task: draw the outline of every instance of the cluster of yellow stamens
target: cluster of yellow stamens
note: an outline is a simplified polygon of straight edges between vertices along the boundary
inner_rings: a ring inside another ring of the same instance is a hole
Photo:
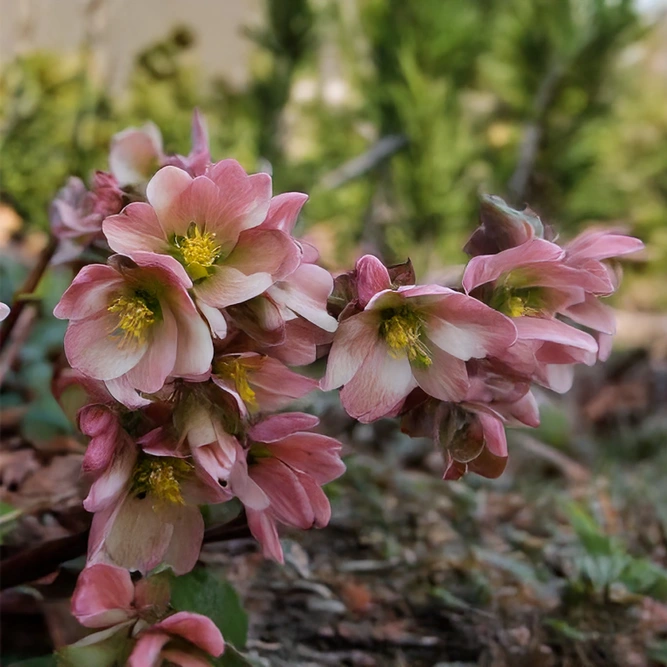
[[[504,285],[495,289],[490,305],[495,309],[510,317],[533,316],[539,316],[543,310],[543,304],[539,287],[529,288],[513,287]]]
[[[244,364],[242,359],[227,359],[217,362],[214,367],[214,373],[222,378],[227,378],[233,381],[237,392],[241,398],[248,407],[256,407],[257,404],[255,391],[251,388],[248,378],[248,367]]]
[[[169,504],[184,504],[180,484],[182,480],[188,476],[193,469],[193,465],[183,459],[172,457],[160,457],[148,455],[142,455],[135,467],[132,477],[132,491],[135,496],[142,497],[150,496],[153,500]]]
[[[386,342],[395,358],[405,353],[409,360],[421,366],[428,367],[433,363],[428,349],[421,340],[423,324],[421,318],[408,308],[404,307],[387,311],[380,325],[380,335]]]
[[[208,270],[220,256],[221,246],[215,242],[216,233],[202,231],[196,223],[192,222],[189,226],[186,236],[174,236],[173,245],[177,250],[190,276],[194,281],[208,276]]]
[[[108,312],[117,313],[119,318],[115,333],[120,334],[120,346],[129,342],[140,343],[145,342],[148,330],[155,322],[155,312],[148,305],[145,298],[138,294],[130,296],[121,296],[115,299],[108,308]]]

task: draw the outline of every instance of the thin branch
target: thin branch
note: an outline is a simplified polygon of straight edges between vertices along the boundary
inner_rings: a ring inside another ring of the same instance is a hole
[[[526,196],[544,134],[548,111],[554,100],[565,70],[561,65],[556,64],[550,68],[540,85],[535,95],[533,110],[533,118],[525,128],[519,152],[516,168],[509,182],[508,187],[514,205],[522,205]]]
[[[388,158],[408,145],[408,138],[403,135],[390,135],[382,138],[364,153],[350,160],[327,174],[321,179],[320,184],[326,190],[337,188],[352,180],[357,179],[381,164]]]
[[[69,536],[49,541],[31,549],[25,550],[0,562],[0,591],[32,582],[53,573],[61,564],[86,554],[89,530]],[[241,514],[230,522],[207,529],[203,539],[203,543],[220,542],[250,537],[250,532],[245,514]]]
[[[58,240],[53,236],[47,245],[42,251],[36,264],[20,289],[15,295],[11,310],[4,322],[0,334],[0,350],[5,347],[22,312],[28,303],[30,296],[34,293],[58,246]]]

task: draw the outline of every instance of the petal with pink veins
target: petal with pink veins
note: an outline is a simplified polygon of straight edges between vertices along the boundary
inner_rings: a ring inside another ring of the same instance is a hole
[[[65,334],[64,345],[67,358],[72,367],[93,378],[101,380],[111,380],[125,374],[139,362],[149,348],[147,342],[141,343],[125,339],[113,333],[117,330],[119,318],[117,314],[105,311],[100,315],[82,320],[71,321]]]
[[[214,266],[214,272],[200,283],[195,286],[194,290],[198,300],[212,307],[223,308],[246,301],[259,295],[270,287],[274,281],[271,275],[267,273],[255,273],[248,276],[234,268],[222,265]]]
[[[185,611],[181,611],[157,623],[154,628],[183,638],[214,657],[220,656],[224,650],[224,641],[221,633],[211,619],[200,614]]]
[[[144,202],[134,202],[125,207],[120,214],[110,216],[105,219],[102,226],[104,234],[111,249],[118,253],[130,256],[137,251],[166,253],[168,249],[167,239],[153,207]]]
[[[277,530],[275,521],[270,517],[266,511],[256,511],[248,509],[246,513],[249,527],[252,534],[262,547],[262,553],[266,558],[270,558],[281,564],[284,564],[284,557]]]
[[[316,416],[304,413],[293,412],[289,413],[283,413],[267,417],[260,422],[250,427],[247,434],[256,442],[269,443],[276,442],[293,434],[298,432],[310,430],[319,424],[319,420]]]
[[[281,280],[296,270],[299,265],[301,257],[301,249],[288,234],[278,230],[266,230],[262,228],[256,228],[242,232],[234,249],[224,260],[224,265],[235,269],[248,276],[258,273],[267,273],[275,280]]]
[[[167,235],[175,232],[183,223],[179,220],[173,220],[172,211],[181,194],[190,186],[193,180],[188,173],[174,166],[165,166],[157,172],[147,184],[146,193],[149,204],[154,208],[162,227]]]
[[[358,260],[355,267],[357,276],[357,287],[360,306],[364,308],[374,295],[379,292],[391,288],[391,280],[387,269],[378,258],[372,255],[365,255]]]
[[[535,238],[518,246],[505,250],[493,255],[482,255],[472,258],[466,267],[463,278],[463,286],[467,293],[471,291],[476,287],[495,280],[503,274],[518,268],[535,263],[560,261],[563,257],[565,252],[558,245],[542,239]]]
[[[97,564],[85,568],[79,576],[75,590],[73,594],[71,607],[72,613],[82,625],[92,628],[105,628],[127,621],[137,613],[132,607],[134,588],[129,572],[124,569],[104,564]]]
[[[431,365],[424,367],[413,365],[412,370],[417,383],[428,394],[443,401],[453,401],[457,402],[463,400],[469,388],[469,381],[465,363],[459,357],[451,355],[438,347],[426,341],[426,345],[429,350],[432,361]]]
[[[373,348],[353,377],[343,388],[340,395],[343,406],[348,414],[363,423],[369,423],[386,415],[417,386],[410,364],[407,356],[393,357],[389,348],[383,341],[377,341]]]
[[[105,265],[93,264],[82,268],[61,298],[54,310],[54,316],[60,319],[67,319],[76,320],[86,318],[107,309],[115,294],[124,284],[123,278],[113,267]]]
[[[161,661],[160,656],[163,648],[170,639],[168,634],[159,632],[147,632],[140,636],[131,654],[128,659],[127,667],[158,667]]]
[[[321,390],[328,391],[334,389],[349,382],[357,372],[378,343],[380,321],[378,313],[374,311],[367,311],[351,317],[341,322],[335,335],[333,344],[328,357],[325,377],[321,382]]]
[[[266,218],[262,223],[262,228],[267,229],[277,229],[287,233],[291,234],[301,209],[308,199],[308,195],[296,192],[290,192],[278,195],[272,198]]]

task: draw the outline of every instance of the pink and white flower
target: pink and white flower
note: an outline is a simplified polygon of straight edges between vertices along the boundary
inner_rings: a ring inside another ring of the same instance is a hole
[[[266,216],[271,200],[271,178],[266,174],[248,175],[235,160],[225,160],[209,167],[205,176],[192,177],[184,170],[171,166],[164,167],[152,178],[147,187],[147,203],[132,203],[120,214],[106,219],[103,228],[109,244],[115,251],[133,258],[148,252],[173,257],[182,265],[193,284],[192,289],[202,313],[211,318],[217,334],[224,337],[224,324],[216,310],[251,299],[294,271],[300,260],[300,249],[287,233],[274,229],[257,229]]]
[[[131,408],[143,404],[134,391],[152,394],[160,390],[168,377],[186,377],[200,375],[210,368],[213,351],[209,328],[200,316],[188,292],[192,282],[183,269],[173,258],[145,253],[134,253],[135,263],[118,256],[110,259],[110,265],[88,265],[81,270],[54,310],[55,317],[71,320],[65,336],[65,352],[71,366],[89,377],[104,381],[112,394]]]
[[[308,431],[320,422],[316,417],[301,413],[284,413],[269,417],[250,428],[248,450],[239,454],[230,478],[230,491],[244,503],[251,533],[262,545],[265,556],[284,562],[276,525],[280,523],[303,529],[327,526],[331,513],[330,504],[321,486],[340,476],[346,469],[340,458],[341,444],[335,439]]]
[[[163,665],[178,665],[182,667],[210,667],[209,656],[218,657],[224,652],[225,645],[221,632],[210,619],[202,615],[190,612],[178,612],[151,626],[139,634],[137,642],[128,660],[127,667],[159,667]]]
[[[321,384],[322,389],[329,390],[343,385],[341,400],[347,412],[360,421],[367,423],[394,412],[410,392],[419,386],[428,394],[443,401],[461,401],[470,387],[465,361],[500,354],[516,341],[516,330],[510,319],[471,297],[437,285],[405,286],[392,290],[388,270],[373,256],[364,256],[357,262],[359,303],[363,311],[346,319],[340,324],[330,353],[325,377]]]

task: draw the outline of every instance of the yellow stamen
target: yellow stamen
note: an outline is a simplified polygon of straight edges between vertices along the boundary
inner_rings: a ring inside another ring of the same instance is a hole
[[[189,227],[186,236],[174,238],[173,243],[179,252],[188,271],[193,279],[205,278],[208,274],[207,269],[211,267],[220,255],[221,246],[215,243],[215,233],[203,231],[193,222]]]
[[[119,317],[117,328],[122,334],[121,345],[131,342],[141,343],[145,342],[148,329],[155,323],[155,314],[151,308],[147,305],[146,300],[141,296],[136,294],[132,296],[121,296],[115,299],[108,308],[108,312],[118,313]]]
[[[193,468],[192,464],[183,459],[172,457],[160,457],[144,455],[136,465],[132,477],[132,491],[135,496],[150,496],[157,501],[169,504],[185,504],[181,491],[180,482],[188,476]]]
[[[256,395],[255,391],[251,388],[248,378],[248,367],[242,361],[242,359],[226,359],[217,363],[214,368],[215,374],[223,378],[227,378],[233,381],[237,392],[241,398],[248,407],[257,407]]]
[[[407,308],[401,308],[397,310],[389,311],[387,318],[383,320],[380,326],[380,334],[385,340],[391,351],[393,356],[398,357],[404,352],[410,361],[422,366],[427,367],[433,363],[428,349],[420,339],[422,331],[422,321],[417,315]]]

